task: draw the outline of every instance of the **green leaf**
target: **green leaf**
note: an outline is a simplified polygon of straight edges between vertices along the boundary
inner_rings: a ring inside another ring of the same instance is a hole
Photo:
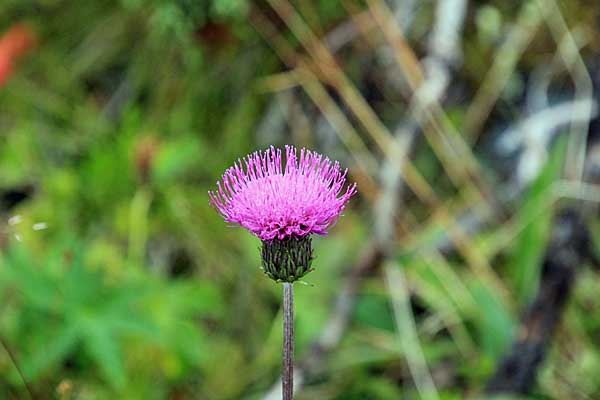
[[[365,294],[360,297],[357,302],[354,321],[361,324],[390,332],[395,332],[394,316],[389,304],[389,299],[382,295],[370,294]]]
[[[35,349],[29,353],[30,357],[25,359],[23,363],[23,369],[26,377],[33,379],[40,373],[47,368],[59,362],[66,357],[71,350],[75,347],[80,332],[78,326],[70,324],[64,324],[56,331],[46,331],[45,340]]]
[[[98,321],[94,321],[87,324],[85,328],[85,335],[83,338],[87,353],[92,357],[99,367],[102,373],[111,386],[117,389],[124,388],[127,381],[123,358],[117,339]]]
[[[201,150],[200,142],[197,138],[191,137],[184,137],[174,141],[162,143],[153,168],[153,178],[160,184],[165,184],[179,177],[194,166],[198,161],[198,155]]]
[[[472,295],[478,305],[478,314],[474,321],[479,335],[479,339],[485,353],[495,359],[502,355],[512,340],[515,332],[516,322],[508,309],[498,300],[499,295],[492,292],[491,289],[478,281],[474,280],[468,285]]]
[[[509,266],[509,273],[513,278],[518,300],[522,304],[526,304],[536,292],[538,288],[541,263],[549,235],[553,213],[549,203],[552,199],[551,186],[560,176],[564,162],[566,146],[566,138],[561,138],[554,148],[548,162],[538,177],[533,183],[525,195],[516,220],[521,221],[531,221],[516,238],[514,249]]]

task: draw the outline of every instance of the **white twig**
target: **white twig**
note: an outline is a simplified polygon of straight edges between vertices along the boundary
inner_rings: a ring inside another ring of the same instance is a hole
[[[521,148],[522,152],[518,160],[516,177],[517,189],[522,188],[535,179],[541,170],[547,158],[547,148],[556,134],[568,124],[589,122],[591,109],[591,117],[597,115],[597,106],[592,97],[573,101],[569,101],[545,108],[538,112],[529,116],[520,122],[506,130],[501,134],[498,144],[503,152],[511,152]]]
[[[436,19],[434,24],[432,33],[429,38],[428,53],[428,57],[433,57],[442,60],[447,64],[454,65],[462,60],[461,38],[467,6],[467,0],[441,0],[437,2],[436,13]]]
[[[590,99],[593,95],[592,81],[579,50],[578,44],[569,29],[555,0],[538,0],[537,3],[556,42],[560,44],[559,49],[565,65],[572,77],[575,87],[574,99],[579,100]],[[569,143],[567,151],[567,158],[565,164],[565,171],[567,178],[574,180],[582,180],[583,176],[589,125],[593,111],[592,104],[588,104],[587,109],[581,111],[587,114],[587,118],[577,120],[573,117],[570,127]]]

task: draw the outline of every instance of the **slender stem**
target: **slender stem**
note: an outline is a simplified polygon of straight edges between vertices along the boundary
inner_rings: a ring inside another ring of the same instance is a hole
[[[6,352],[14,366],[25,387],[26,390],[31,400],[34,400],[35,398],[33,390],[30,386],[23,373],[18,363],[15,355],[12,351],[8,344],[0,334],[0,343]]]
[[[282,384],[283,400],[293,400],[293,375],[294,353],[294,326],[293,293],[293,283],[283,282],[283,361]]]

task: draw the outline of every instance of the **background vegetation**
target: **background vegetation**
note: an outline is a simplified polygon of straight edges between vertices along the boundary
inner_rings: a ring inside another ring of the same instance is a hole
[[[594,84],[599,81],[599,4],[589,1],[384,1],[274,0],[253,3],[242,0],[114,0],[110,1],[2,0],[0,7],[0,398],[47,399],[267,399],[279,376],[281,336],[280,288],[259,272],[259,241],[241,229],[229,229],[208,205],[207,192],[232,161],[255,149],[290,143],[322,151],[346,165],[360,192],[328,238],[317,238],[315,269],[296,290],[296,351],[301,375],[297,399],[461,399],[481,396],[499,361],[521,335],[519,317],[538,291],[542,261],[550,240],[556,209],[574,205],[598,239],[599,156]],[[581,267],[558,328],[529,396],[538,399],[600,399],[600,282],[596,271]]]

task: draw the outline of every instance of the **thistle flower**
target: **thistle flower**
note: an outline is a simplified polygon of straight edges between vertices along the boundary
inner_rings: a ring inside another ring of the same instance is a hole
[[[356,192],[356,184],[349,185],[344,192],[347,170],[342,171],[338,162],[333,162],[319,154],[305,149],[298,151],[292,146],[286,146],[285,167],[283,163],[282,151],[272,146],[265,151],[258,151],[237,162],[225,172],[215,191],[209,191],[210,203],[226,221],[244,227],[263,241],[261,254],[262,268],[266,275],[277,282],[283,282],[283,314],[284,334],[282,387],[284,400],[292,400],[293,393],[293,282],[310,272],[313,256],[311,234],[327,235],[327,229],[335,223],[343,211],[347,202]]]
[[[265,151],[258,151],[240,160],[225,172],[221,181],[217,183],[218,191],[209,192],[210,204],[221,214],[225,221],[237,224],[244,227],[263,241],[262,257],[263,269],[268,276],[276,281],[292,282],[299,279],[311,270],[312,254],[310,234],[327,235],[327,228],[333,225],[344,209],[346,203],[356,192],[356,184],[351,185],[342,193],[346,179],[347,170],[342,171],[338,162],[333,162],[319,154],[305,149],[298,151],[292,146],[286,146],[285,167],[283,163],[282,150],[271,147]]]
[[[296,147],[286,145],[286,164],[282,166],[282,151],[273,147],[249,155],[244,160],[240,160],[223,175],[222,181],[217,183],[218,191],[209,192],[210,202],[224,218],[226,222],[238,224],[246,228],[263,241],[278,239],[298,238],[311,234],[326,235],[328,227],[333,224],[344,209],[346,203],[356,191],[356,184],[350,185],[340,197],[346,178],[346,172],[341,170],[338,162],[333,162],[317,153],[302,149],[298,160]]]

